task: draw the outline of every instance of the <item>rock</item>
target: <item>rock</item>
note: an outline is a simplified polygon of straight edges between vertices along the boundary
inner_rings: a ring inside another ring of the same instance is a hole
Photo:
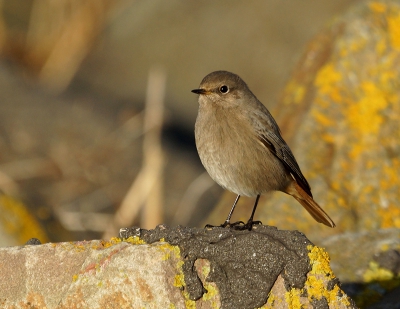
[[[365,282],[364,274],[368,270],[370,262],[375,260],[380,256],[379,260],[383,260],[384,253],[399,250],[400,248],[400,229],[383,229],[375,231],[352,233],[346,233],[339,235],[333,236],[321,241],[321,245],[329,252],[331,259],[331,266],[334,272],[341,278],[342,282]],[[388,265],[388,263],[383,265]]]
[[[184,308],[193,307],[206,309],[211,308],[292,308],[301,304],[304,308],[356,308],[352,300],[341,290],[339,281],[329,267],[329,257],[323,249],[315,246],[302,234],[296,231],[284,231],[271,227],[259,225],[251,231],[239,231],[221,228],[203,229],[159,226],[153,230],[144,230],[139,228],[125,229],[120,233],[126,240],[115,238],[110,241],[94,241],[37,245],[32,246],[0,248],[0,272],[5,280],[0,280],[0,306],[18,308],[32,307],[61,308],[83,307],[96,308],[113,307],[128,308]]]
[[[367,309],[400,309],[400,301],[399,297],[400,291],[400,287],[399,287],[387,294],[382,300],[375,304],[371,306],[368,306]]]
[[[343,283],[342,287],[345,292],[356,301],[360,308],[364,308],[375,303],[376,305],[386,303],[392,303],[395,299],[400,305],[400,299],[399,295],[393,292],[400,285],[400,271],[399,267],[400,257],[400,229],[393,228],[389,229],[373,230],[368,232],[346,233],[339,235],[332,236],[322,241],[320,245],[325,246],[331,257],[331,267],[335,274],[340,278]],[[388,306],[386,308],[396,308]],[[378,308],[384,308],[386,307],[375,307]]]

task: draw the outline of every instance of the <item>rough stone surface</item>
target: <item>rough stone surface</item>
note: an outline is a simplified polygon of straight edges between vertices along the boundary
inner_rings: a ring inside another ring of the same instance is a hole
[[[400,304],[400,295],[392,292],[399,288],[400,282],[399,256],[400,248],[400,229],[389,229],[375,230],[368,232],[349,233],[333,236],[322,241],[322,245],[326,248],[329,253],[332,260],[331,265],[333,272],[341,274],[340,278],[343,283],[342,288],[349,296],[356,300],[361,309],[376,303],[377,308],[393,308],[387,305],[382,304],[392,304],[396,302]]]
[[[374,258],[375,261],[382,267],[389,270],[395,274],[400,274],[400,254],[399,250],[391,249],[393,250],[389,250],[382,252],[378,253]]]
[[[300,303],[305,308],[325,308],[325,303],[331,308],[356,308],[353,302],[340,288],[339,283],[329,267],[329,257],[323,249],[315,246],[302,234],[296,231],[280,231],[273,227],[257,226],[251,231],[239,231],[226,228],[199,229],[179,227],[171,228],[162,225],[153,230],[146,230],[138,228],[122,229],[121,234],[125,241],[116,238],[109,241],[94,241],[0,248],[0,308],[95,308],[244,308],[296,308]]]
[[[321,241],[321,245],[327,249],[331,259],[331,267],[335,274],[341,274],[340,278],[342,282],[365,282],[365,274],[369,267],[369,263],[381,255],[386,256],[388,251],[400,251],[400,229],[384,229],[376,231],[352,233],[347,233],[340,235],[333,236]],[[389,270],[398,268],[394,263],[390,266],[385,264]],[[357,251],[361,254],[356,254]]]
[[[0,249],[0,308],[49,308],[111,308],[111,303],[117,308],[141,308],[151,305],[147,308],[168,308],[172,303],[178,308],[185,308],[184,299],[178,288],[174,287],[174,276],[178,273],[177,264],[179,257],[172,254],[173,250],[162,243],[150,245],[135,245],[125,242],[88,241],[84,242],[64,243],[5,248]],[[170,255],[167,260],[166,255]]]
[[[174,245],[178,246],[184,261],[182,268],[185,279],[185,288],[191,299],[204,298],[210,292],[206,287],[211,281],[219,292],[220,308],[278,308],[295,308],[301,304],[306,308],[324,308],[325,303],[330,308],[356,308],[354,302],[341,290],[339,281],[330,270],[329,263],[329,257],[323,249],[314,246],[303,234],[296,231],[285,231],[279,230],[274,227],[258,225],[254,226],[252,231],[240,231],[217,227],[209,229],[201,229],[178,227],[172,229],[162,225],[153,230],[148,231],[138,228],[121,229],[120,236],[124,238],[132,236],[136,236],[150,243],[161,238]]]
[[[202,297],[204,290],[203,286],[199,278],[194,264],[197,259],[207,259],[210,263],[210,272],[206,280],[215,282],[221,294],[222,308],[252,308],[259,307],[266,303],[268,295],[278,276],[282,274],[287,290],[294,288],[302,288],[307,278],[306,276],[310,269],[307,246],[312,244],[304,235],[296,231],[279,231],[275,227],[255,226],[252,232],[217,227],[212,229],[198,229],[182,228],[168,229],[160,225],[154,231],[141,230],[139,237],[149,244],[163,238],[172,245],[178,245],[185,262],[183,266],[186,288],[191,299],[196,300]]]

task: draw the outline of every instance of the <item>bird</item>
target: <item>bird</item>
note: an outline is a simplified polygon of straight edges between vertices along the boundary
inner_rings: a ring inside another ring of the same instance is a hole
[[[303,174],[291,150],[282,137],[280,129],[270,112],[257,98],[242,79],[236,74],[226,71],[215,71],[205,76],[197,89],[190,91],[199,95],[198,100],[199,105],[195,126],[195,138],[196,146],[201,162],[211,178],[223,188],[236,194],[237,196],[225,221],[220,227],[232,227],[238,229],[252,229],[253,225],[262,223],[254,220],[255,212],[261,195],[273,191],[280,191],[292,196],[305,208],[316,221],[330,227],[335,227],[335,223],[313,198],[310,186]],[[233,223],[229,222],[241,195],[256,198],[249,220],[245,223],[241,221]]]

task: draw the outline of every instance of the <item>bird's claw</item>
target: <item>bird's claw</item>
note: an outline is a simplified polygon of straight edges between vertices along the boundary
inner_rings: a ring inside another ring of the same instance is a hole
[[[216,226],[208,224],[204,227],[207,228],[221,227],[224,228],[231,228],[237,230],[248,230],[250,231],[254,225],[262,225],[262,222],[260,221],[256,221],[250,220],[246,223],[242,222],[244,221],[239,221],[231,223],[228,221],[226,221],[222,224],[218,226]]]

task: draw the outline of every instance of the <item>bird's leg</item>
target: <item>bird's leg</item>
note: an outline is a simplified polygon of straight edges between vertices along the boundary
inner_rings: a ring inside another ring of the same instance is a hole
[[[231,209],[225,221],[221,226],[222,227],[227,227],[236,226],[242,224],[244,224],[244,222],[240,221],[236,222],[231,224],[230,221],[232,215],[240,197],[240,195],[237,195],[237,196]]]
[[[258,224],[262,224],[262,222],[260,221],[253,221],[254,216],[258,203],[260,197],[260,193],[259,195],[257,195],[255,203],[253,207],[253,209],[250,217],[247,223],[241,226],[238,226],[234,228],[237,229],[243,230],[248,229],[249,231],[252,229],[253,225]]]
[[[231,224],[230,221],[232,215],[235,208],[240,197],[238,194],[231,209],[224,223],[219,226],[222,227],[229,227],[241,224],[245,225],[244,224],[244,222],[240,221],[236,222]],[[208,224],[204,227],[209,228],[215,227],[215,226]]]

